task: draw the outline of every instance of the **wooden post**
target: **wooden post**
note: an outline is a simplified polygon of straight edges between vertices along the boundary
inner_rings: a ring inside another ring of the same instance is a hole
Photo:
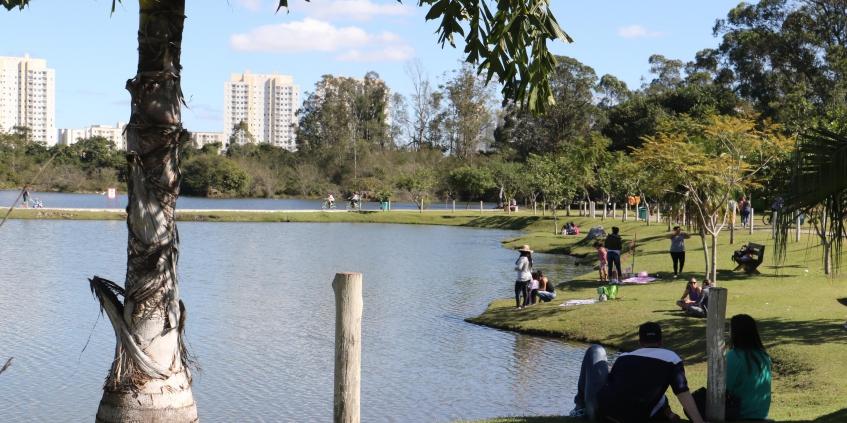
[[[776,230],[777,224],[776,226],[778,214],[777,210],[773,210],[772,213],[771,226],[772,224],[772,238],[776,238]]]
[[[604,200],[603,215],[601,220],[603,220],[604,221],[607,216],[608,212],[608,202],[605,202]]]
[[[533,215],[536,215],[537,213],[537,202],[535,201],[533,201]]]
[[[796,220],[795,238],[795,242],[799,242],[800,241],[801,223],[800,213],[797,213]]]
[[[656,211],[656,221],[657,225],[661,220],[661,216],[660,207],[657,202]]]
[[[455,213],[456,209],[456,200],[454,200],[456,199],[452,200],[452,212]]]
[[[360,423],[360,383],[361,351],[361,326],[363,305],[362,294],[362,273],[337,273],[332,283],[336,301],[335,360],[334,387],[334,407],[333,411],[335,423]]]
[[[596,204],[594,201],[590,201],[589,203],[590,211],[592,219],[596,219]]]
[[[702,416],[708,421],[715,422],[723,422],[725,418],[726,366],[724,353],[725,339],[725,321],[727,294],[726,288],[711,287],[708,293],[709,308],[707,319],[707,393],[706,416]]]
[[[483,202],[484,201],[480,200],[480,213],[483,213]]]
[[[749,221],[749,234],[751,235],[753,234],[754,226],[754,210],[751,206],[750,210]]]
[[[731,206],[730,233],[730,238],[729,242],[731,245],[734,244],[734,234],[736,214],[736,209],[737,205],[735,201],[731,201]]]
[[[388,203],[388,209],[390,212],[391,208],[391,201],[389,198]]]
[[[615,219],[616,217],[616,203],[613,203],[612,206],[612,219]]]
[[[628,210],[629,204],[630,203],[626,202],[622,221],[626,222],[628,219]]]

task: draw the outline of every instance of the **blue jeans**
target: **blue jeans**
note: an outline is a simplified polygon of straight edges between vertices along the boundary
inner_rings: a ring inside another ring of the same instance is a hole
[[[556,297],[555,292],[541,291],[538,292],[538,296],[543,302],[548,302],[552,300]]]
[[[609,365],[605,349],[601,346],[596,344],[590,346],[586,351],[582,362],[578,384],[578,390],[574,402],[577,408],[583,408],[588,418],[593,421],[599,417],[599,406],[597,396],[601,388],[605,385],[609,372]]]
[[[617,267],[618,275],[618,279],[623,279],[623,275],[621,265],[620,253],[610,250],[607,252],[608,268],[608,277],[611,278],[611,273],[615,266]]]

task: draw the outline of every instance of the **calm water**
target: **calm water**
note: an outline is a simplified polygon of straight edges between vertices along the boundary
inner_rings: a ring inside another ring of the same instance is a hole
[[[336,271],[364,271],[362,417],[364,422],[440,422],[508,415],[546,415],[567,413],[572,405],[581,350],[558,341],[524,336],[468,324],[462,319],[479,314],[492,298],[511,296],[514,254],[498,244],[509,232],[446,227],[357,224],[180,223],[182,250],[180,269],[182,293],[188,309],[187,339],[203,370],[195,375],[194,390],[203,422],[265,421],[270,422],[331,421],[333,388],[334,299],[330,281]],[[12,367],[0,377],[0,421],[92,421],[114,348],[113,332],[89,291],[86,278],[96,274],[121,282],[125,265],[126,231],[124,222],[48,221],[12,220],[0,230],[0,359],[15,357]],[[536,261],[558,281],[569,278],[568,259],[541,255]]]
[[[321,209],[322,200],[294,199],[215,199],[209,198],[180,196],[177,207],[183,209],[227,209],[250,210],[312,210]],[[109,200],[106,195],[40,192],[31,192],[31,196],[42,201],[44,206],[50,208],[106,208],[125,209],[127,204],[127,195],[118,195],[116,199]],[[19,195],[19,191],[5,190],[0,190],[0,208],[9,208]],[[416,205],[410,202],[392,201],[391,208],[398,210],[417,210]],[[436,202],[428,205],[427,209],[441,209],[452,208],[452,204],[447,204],[443,202]],[[379,204],[375,202],[364,202],[361,207],[366,210],[378,210]],[[344,210],[346,206],[345,202],[341,201],[340,196],[336,196],[336,205],[338,209]],[[456,206],[457,210],[466,208],[466,204],[457,202]],[[485,203],[484,208],[490,209],[496,206],[492,203]],[[478,209],[479,203],[470,203],[470,207]]]

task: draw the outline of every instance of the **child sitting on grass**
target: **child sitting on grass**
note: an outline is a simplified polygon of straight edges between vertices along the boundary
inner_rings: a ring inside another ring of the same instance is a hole
[[[594,242],[594,247],[597,251],[599,260],[599,268],[600,282],[605,284],[608,280],[607,269],[608,265],[608,261],[607,250],[604,246],[602,242],[598,241]]]

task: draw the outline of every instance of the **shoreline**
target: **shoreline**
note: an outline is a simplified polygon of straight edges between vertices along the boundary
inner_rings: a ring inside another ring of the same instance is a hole
[[[597,284],[593,266],[593,250],[583,237],[564,237],[553,234],[552,217],[523,212],[508,214],[495,209],[493,213],[436,210],[428,211],[372,211],[183,210],[176,212],[179,221],[234,222],[282,222],[418,224],[518,230],[515,237],[502,240],[502,247],[512,249],[528,243],[536,252],[569,255],[579,258],[577,266],[591,264],[570,281],[552,280],[557,286],[557,299],[521,311],[513,310],[513,299],[493,299],[480,315],[463,319],[471,324],[581,344],[598,343],[618,352],[637,349],[637,325],[646,321],[659,321],[665,330],[666,346],[683,356],[692,389],[705,385],[705,320],[686,317],[672,306],[688,276],[702,277],[702,251],[696,235],[688,243],[688,270],[681,279],[661,278],[650,285],[621,287],[620,300],[569,308],[558,307],[566,299],[595,298]],[[774,363],[773,401],[769,418],[776,421],[847,422],[847,409],[839,405],[847,390],[838,376],[847,372],[847,364],[832,358],[847,355],[847,335],[842,327],[846,310],[834,300],[847,297],[847,285],[844,277],[829,278],[820,273],[819,250],[806,251],[813,242],[805,235],[800,243],[791,244],[788,254],[789,260],[777,269],[770,254],[761,268],[763,275],[749,276],[722,270],[730,267],[729,252],[746,242],[762,243],[771,248],[770,231],[758,231],[751,235],[744,231],[736,231],[736,246],[726,245],[728,234],[722,234],[719,255],[719,285],[729,289],[727,318],[738,313],[748,313],[757,319]],[[637,270],[666,273],[670,263],[667,253],[666,225],[608,219],[603,221],[573,216],[559,216],[559,222],[572,221],[587,229],[592,226],[619,226],[626,241],[637,235]],[[9,219],[125,220],[125,211],[117,209],[16,209]],[[548,421],[537,417],[519,417],[504,420],[492,419],[486,422],[523,422]],[[624,254],[623,267],[630,266],[631,255]],[[675,411],[680,414],[677,403],[671,401]],[[766,291],[766,301],[759,300]]]

